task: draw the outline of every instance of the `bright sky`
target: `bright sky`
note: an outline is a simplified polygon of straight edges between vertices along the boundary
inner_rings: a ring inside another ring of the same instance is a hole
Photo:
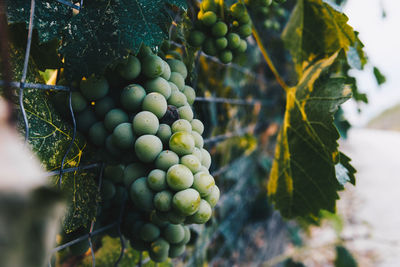
[[[370,101],[369,105],[362,105],[362,113],[358,114],[356,110],[356,104],[352,101],[346,102],[343,106],[346,116],[353,125],[358,126],[362,126],[382,111],[400,102],[400,0],[348,0],[344,10],[345,14],[349,17],[349,24],[360,33],[359,37],[365,46],[365,50],[369,58],[370,63],[363,72],[357,71],[351,73],[357,78],[360,91],[367,93]],[[379,88],[372,73],[373,66],[377,66],[386,77],[387,82]],[[386,18],[382,18],[382,13],[383,9],[386,13]]]

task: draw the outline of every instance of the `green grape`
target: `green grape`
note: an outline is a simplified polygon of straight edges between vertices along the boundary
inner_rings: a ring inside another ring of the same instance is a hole
[[[227,26],[224,22],[220,21],[216,23],[212,26],[212,27],[211,31],[213,36],[218,37],[222,37],[226,35],[228,31],[228,27]]]
[[[172,132],[170,126],[166,124],[160,124],[156,135],[159,137],[162,142],[162,143],[167,144],[172,134]]]
[[[158,226],[159,228],[163,228],[168,225],[168,222],[162,218],[158,215],[156,210],[153,210],[150,214],[150,221],[154,224]],[[156,194],[154,198],[155,199],[157,198],[157,194],[162,193],[160,192]],[[154,206],[157,208],[155,201],[154,202]],[[171,196],[171,200],[169,201],[172,201],[172,193]]]
[[[231,13],[234,18],[240,18],[246,15],[247,14],[246,7],[241,3],[234,3],[230,8]]]
[[[200,194],[201,197],[205,197],[211,194],[212,189],[215,184],[215,181],[213,177],[209,174],[205,172],[199,172],[194,175],[194,182],[192,187],[197,190]]]
[[[190,230],[188,226],[183,226],[184,230],[184,239],[179,243],[176,245],[183,245],[187,244],[190,240],[191,236]]]
[[[105,179],[102,181],[101,190],[101,196],[103,201],[105,201],[109,200],[113,198],[116,192],[116,189],[114,185],[111,181]]]
[[[87,107],[87,103],[86,100],[80,92],[79,92],[76,91],[71,93],[71,100],[72,108],[74,112],[78,113],[82,111]]]
[[[151,78],[155,78],[159,76],[163,73],[164,69],[164,65],[163,60],[159,57],[155,55],[149,55],[142,59],[142,72],[146,77]]]
[[[182,157],[181,156],[180,163],[189,168],[192,172],[193,173],[197,173],[201,166],[201,163],[199,159],[194,155],[186,155]]]
[[[206,167],[208,170],[211,164],[211,157],[208,151],[203,148],[201,148],[202,154],[202,162],[201,160],[202,165]]]
[[[167,255],[171,258],[175,258],[178,257],[183,254],[186,248],[186,246],[184,245],[170,245],[169,254]]]
[[[202,165],[199,170],[198,172],[204,172],[209,174],[210,173],[208,168]]]
[[[128,116],[123,110],[119,109],[112,109],[105,115],[104,124],[107,130],[108,130],[111,132],[113,131],[115,127],[122,123],[127,122],[128,122]]]
[[[179,163],[179,159],[178,155],[174,152],[169,150],[163,150],[158,156],[155,162],[155,166],[158,168],[163,170],[166,171],[172,166]]]
[[[132,84],[127,86],[122,90],[120,99],[122,107],[127,110],[130,111],[134,111],[138,110],[141,106],[142,102],[146,95],[146,93],[145,89],[141,86],[137,84]]]
[[[200,195],[195,189],[189,188],[178,192],[174,195],[172,203],[173,207],[174,208],[182,214],[187,216],[192,215],[198,211],[200,204],[200,199],[201,201]]]
[[[252,29],[250,24],[245,24],[241,26],[240,26],[238,30],[238,32],[240,36],[240,37],[244,38],[250,36],[252,32]]]
[[[72,255],[78,256],[84,254],[89,248],[90,247],[88,239],[85,239],[81,241],[70,246],[69,249],[69,250]]]
[[[112,135],[109,135],[106,139],[105,144],[106,150],[107,148],[108,154],[106,155],[111,155],[113,157],[119,157],[121,155],[121,151],[116,147],[112,140]]]
[[[171,90],[171,96],[173,92],[180,92],[180,91],[177,86],[173,83],[172,82],[168,82],[170,86]]]
[[[186,105],[179,108],[178,109],[178,113],[180,118],[190,122],[191,121],[192,121],[194,116],[192,108],[188,105]]]
[[[273,21],[270,19],[266,19],[263,24],[264,27],[268,29],[271,29],[273,26]]]
[[[191,221],[197,224],[203,224],[207,222],[211,217],[212,213],[212,209],[210,205],[207,201],[202,199],[200,202],[199,208],[197,212],[189,218],[190,220]]]
[[[106,129],[104,126],[103,122],[95,122],[97,123],[93,124],[89,130],[88,136],[89,136],[90,141],[97,146],[104,146],[105,140],[108,134]]]
[[[159,192],[154,196],[154,198],[153,202],[156,209],[162,212],[166,212],[170,210],[171,208],[172,199],[173,195],[170,191],[166,190]]]
[[[137,56],[141,59],[142,59],[148,56],[153,55],[153,53],[150,47],[146,46],[147,45],[142,44],[140,48],[139,52]]]
[[[233,55],[231,51],[229,50],[223,50],[225,51],[221,51],[218,57],[222,63],[227,64],[231,62],[233,58]]]
[[[96,122],[97,121],[94,113],[91,109],[87,108],[85,110],[80,113],[76,115],[76,121],[77,129],[80,131],[85,133],[89,131],[89,130]]]
[[[134,119],[133,120],[133,128],[134,132],[138,135],[151,134],[155,135],[157,133],[159,126],[159,122],[157,116],[152,113],[148,111],[142,111],[135,115]]]
[[[175,224],[179,224],[184,222],[186,217],[178,212],[173,210],[172,210],[167,213],[167,217],[170,223]]]
[[[262,16],[263,14],[264,18],[266,16],[269,14],[269,8],[267,7],[262,7],[257,10]]]
[[[167,59],[175,59],[181,61],[183,60],[182,56],[178,51],[172,50],[170,51],[168,51]]]
[[[202,158],[202,154],[201,149],[200,149],[197,147],[195,147],[193,151],[192,155],[196,156],[196,157],[201,163]]]
[[[178,119],[173,123],[171,127],[172,133],[180,132],[182,131],[191,133],[190,132],[192,131],[192,127],[189,121],[188,121],[184,119]]]
[[[175,84],[181,92],[184,89],[185,83],[184,79],[180,73],[176,72],[171,72],[171,73],[169,81]]]
[[[167,110],[167,102],[165,98],[162,94],[154,92],[155,93],[149,93],[144,99],[142,105],[142,109],[145,111],[149,111],[151,112],[159,118],[163,117]]]
[[[278,21],[273,21],[272,28],[273,30],[278,31],[280,30],[280,25]]]
[[[203,134],[204,130],[204,126],[202,122],[201,121],[197,119],[193,119],[191,122],[192,130],[198,132],[200,135]]]
[[[163,61],[164,66],[164,70],[162,74],[161,73],[161,77],[165,79],[165,80],[169,80],[170,79],[171,71],[171,70],[167,62],[165,61]],[[167,98],[170,96],[166,97]]]
[[[130,188],[130,197],[133,202],[136,206],[142,210],[152,211],[153,207],[153,202],[154,194],[150,188],[148,186],[146,180],[148,180],[144,177],[142,177],[133,182]]]
[[[201,149],[204,145],[204,141],[201,135],[195,131],[192,131],[191,133],[193,137],[195,142],[195,146]]]
[[[147,178],[147,181],[148,185],[152,190],[157,192],[167,189],[166,176],[166,172],[162,170],[158,169],[153,169],[149,174]]]
[[[228,47],[231,49],[235,49],[239,47],[240,46],[240,42],[241,40],[239,35],[235,33],[230,33],[227,35],[228,43]]]
[[[206,38],[202,47],[203,50],[207,55],[214,56],[217,54],[217,49],[214,43],[213,39],[209,38]]]
[[[142,161],[146,163],[147,163],[151,162],[155,160],[162,150],[162,144],[161,140],[157,137],[153,135],[142,135],[136,140],[135,145],[135,151],[138,158]]]
[[[141,71],[141,65],[139,59],[132,55],[129,55],[129,56],[125,62],[117,67],[117,70],[121,77],[122,77],[127,80],[132,80],[138,77]]]
[[[228,39],[224,37],[220,37],[215,40],[215,45],[216,49],[221,50],[225,49],[228,45]]]
[[[218,9],[217,3],[213,0],[204,0],[202,1],[201,2],[201,10],[205,12],[208,11],[218,12],[217,11],[217,7]]]
[[[122,183],[123,181],[123,176],[125,167],[121,164],[117,165],[107,165],[104,170],[104,178],[110,180],[108,181],[112,181],[114,183]]]
[[[140,235],[141,239],[147,242],[151,242],[156,240],[160,235],[160,229],[155,225],[151,223],[145,223],[140,229]]]
[[[180,156],[190,154],[193,152],[195,145],[194,139],[192,135],[190,133],[181,131],[183,132],[177,132],[172,135],[170,139],[169,144],[170,149],[176,153]]]
[[[213,209],[214,208],[218,201],[220,196],[220,192],[219,188],[215,185],[214,185],[211,190],[211,193],[205,197],[204,198],[210,205]]]
[[[165,98],[166,99],[168,99],[170,97],[171,93],[171,87],[168,81],[165,79],[161,77],[159,77],[146,81],[145,86],[145,88],[148,93],[155,92],[162,94]]]
[[[168,63],[171,69],[171,72],[177,72],[181,74],[184,80],[185,79],[186,79],[188,73],[187,70],[186,66],[181,60],[173,59],[167,59],[167,63]]]
[[[167,172],[166,179],[168,186],[172,189],[176,191],[186,189],[192,186],[194,178],[192,173],[189,168],[184,165],[180,164],[176,164],[169,168]]]
[[[186,97],[187,99],[187,101],[189,105],[193,105],[193,104],[195,100],[196,95],[195,91],[192,87],[185,85],[183,91],[182,91]]]
[[[161,46],[161,50],[166,53],[170,48],[170,42],[168,40],[164,40]]]
[[[203,43],[205,39],[205,36],[203,32],[196,30],[194,30],[190,32],[188,39],[189,44],[194,47],[200,47]]]
[[[181,92],[179,91],[173,91],[171,94],[171,95],[167,102],[168,102],[169,105],[172,105],[178,108],[187,104],[187,99],[185,95]]]
[[[111,97],[107,96],[95,102],[95,104],[94,109],[96,114],[99,118],[103,119],[106,114],[111,110],[115,108],[115,104],[113,99]]]
[[[276,15],[280,17],[284,17],[286,12],[284,8],[277,8],[275,11]]]
[[[86,79],[82,79],[80,83],[80,88],[83,95],[90,101],[96,100],[106,96],[109,90],[109,86],[107,80],[103,77],[98,77],[92,76]]]
[[[168,255],[168,252],[170,247],[169,243],[162,238],[160,238],[155,241],[151,243],[149,253],[150,259],[156,262],[163,262],[167,259]]]
[[[185,235],[184,227],[182,225],[178,224],[170,224],[164,229],[163,234],[163,235],[167,242],[168,242],[171,244],[176,244],[180,243],[184,239]]]
[[[116,127],[114,129],[112,136],[113,144],[120,149],[125,150],[132,148],[133,148],[135,141],[135,137],[133,133],[132,123],[125,122],[120,124]]]
[[[212,11],[205,11],[201,17],[200,21],[206,26],[211,26],[215,24],[217,20],[217,15]]]
[[[236,51],[240,53],[244,53],[247,49],[247,42],[245,40],[241,39],[240,42],[239,48],[238,46],[236,49]]]
[[[238,20],[240,24],[245,25],[251,24],[250,23],[251,20],[249,15],[247,14],[246,14],[240,18],[238,19],[240,20]]]
[[[144,168],[142,163],[132,163],[125,167],[123,178],[123,182],[126,187],[129,187],[133,182],[139,178],[146,176],[147,176],[147,170]]]

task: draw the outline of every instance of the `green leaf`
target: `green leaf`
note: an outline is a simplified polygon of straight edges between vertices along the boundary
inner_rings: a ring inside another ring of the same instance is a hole
[[[335,265],[335,267],[357,267],[358,265],[356,261],[352,255],[345,247],[341,246],[337,246],[336,249],[336,258],[334,263]]]
[[[376,66],[374,66],[373,71],[375,77],[378,84],[379,85],[381,85],[386,82],[386,78]]]
[[[301,76],[303,69],[308,65],[314,61],[331,55],[341,49],[348,51],[350,46],[352,46],[356,40],[356,36],[352,28],[347,23],[348,19],[346,15],[335,10],[329,4],[325,3],[321,0],[298,0],[289,21],[282,34],[282,38],[293,59],[298,75]]]
[[[354,32],[356,37],[354,44],[350,47],[348,52],[347,55],[347,60],[349,64],[352,68],[355,68],[361,70],[363,69],[365,64],[367,63],[368,59],[363,49],[364,45],[358,37],[359,33],[356,31]]]
[[[319,211],[323,208],[334,213],[336,199],[338,199],[337,191],[343,188],[336,176],[335,165],[340,163],[348,168],[350,167],[348,160],[341,161],[337,141],[339,134],[333,122],[333,116],[340,105],[351,97],[351,89],[345,85],[345,78],[331,78],[328,73],[331,66],[338,57],[338,52],[330,57],[316,62],[305,71],[296,87],[290,88],[287,94],[286,110],[283,125],[279,135],[268,186],[268,193],[275,205],[284,217],[291,218],[302,216],[318,216]],[[349,169],[349,177],[354,173]]]
[[[72,18],[71,23],[66,27],[65,34],[66,35],[61,52],[65,57],[65,68],[67,75],[73,78],[79,79],[84,76],[88,76],[94,73],[98,74],[102,74],[108,66],[116,60],[126,56],[130,53],[136,54],[142,43],[154,48],[161,44],[163,40],[168,38],[168,29],[172,21],[172,17],[167,12],[166,4],[174,4],[181,8],[186,8],[186,1],[182,0],[115,0],[103,2],[93,1],[88,1],[78,15]]]

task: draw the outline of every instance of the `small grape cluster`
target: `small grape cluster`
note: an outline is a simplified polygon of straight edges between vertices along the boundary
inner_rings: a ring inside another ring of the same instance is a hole
[[[286,12],[284,8],[280,7],[281,2],[282,3],[286,1],[261,0],[246,0],[245,3],[248,9],[250,9],[255,15],[258,20],[262,21],[262,25],[265,29],[269,30],[278,31],[281,29],[281,25],[280,20],[286,16]]]
[[[188,41],[191,46],[197,47],[201,47],[204,53],[211,56],[217,56],[221,62],[226,64],[230,62],[234,59],[234,56],[245,52],[247,48],[247,43],[245,38],[251,35],[252,31],[251,21],[244,5],[240,3],[235,3],[228,9],[225,4],[221,6],[220,1],[214,0],[203,0],[201,4],[197,17],[198,20],[194,23],[194,27],[189,34]]]
[[[79,90],[72,93],[72,106],[76,116],[78,130],[86,134],[91,143],[98,147],[104,160],[109,163],[104,170],[104,177],[101,188],[102,203],[98,219],[101,224],[118,218],[117,211],[127,197],[131,200],[126,204],[121,232],[131,241],[131,245],[136,249],[149,251],[150,258],[157,262],[181,255],[190,239],[190,232],[187,224],[205,224],[211,217],[213,208],[217,203],[220,193],[213,177],[209,172],[211,157],[208,151],[203,148],[204,142],[202,135],[205,125],[199,120],[194,118],[192,107],[196,96],[193,88],[184,84],[188,74],[185,64],[180,60],[175,51],[166,51],[159,56],[143,45],[137,56],[130,55],[124,62],[118,64],[110,78],[92,76],[81,80]],[[116,77],[123,82],[121,87],[110,85]]]

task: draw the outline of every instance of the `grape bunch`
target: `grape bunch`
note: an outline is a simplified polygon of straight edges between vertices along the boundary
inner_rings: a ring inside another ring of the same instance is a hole
[[[279,31],[281,28],[281,20],[285,18],[286,14],[286,10],[279,5],[285,1],[261,0],[246,0],[245,3],[248,9],[251,10],[252,14],[255,14],[257,20],[262,22],[262,27],[268,30]]]
[[[102,201],[98,221],[104,225],[119,217],[117,213],[125,199],[129,199],[124,214],[122,232],[136,249],[149,251],[150,258],[157,262],[181,255],[190,239],[188,224],[204,224],[211,218],[212,210],[217,203],[220,193],[213,177],[209,172],[212,157],[204,147],[204,141],[202,137],[204,126],[200,120],[194,118],[192,107],[196,96],[193,88],[185,84],[188,73],[185,65],[180,59],[180,54],[175,51],[166,51],[167,57],[163,53],[155,54],[146,46],[142,46],[137,56],[132,55],[115,66],[112,72],[106,77],[91,76],[80,81],[79,90],[72,93],[72,107],[76,115],[77,129],[86,135],[91,143],[96,146],[107,165],[104,170],[101,192]]]
[[[234,56],[245,52],[247,48],[247,43],[245,38],[251,35],[252,31],[251,21],[244,5],[240,3],[235,3],[228,9],[225,4],[221,6],[220,1],[214,0],[205,0],[201,2],[200,10],[197,15],[198,20],[194,23],[194,27],[189,34],[188,41],[191,46],[197,47],[201,47],[204,53],[211,56],[217,56],[221,62],[226,64],[230,62],[234,59]]]

